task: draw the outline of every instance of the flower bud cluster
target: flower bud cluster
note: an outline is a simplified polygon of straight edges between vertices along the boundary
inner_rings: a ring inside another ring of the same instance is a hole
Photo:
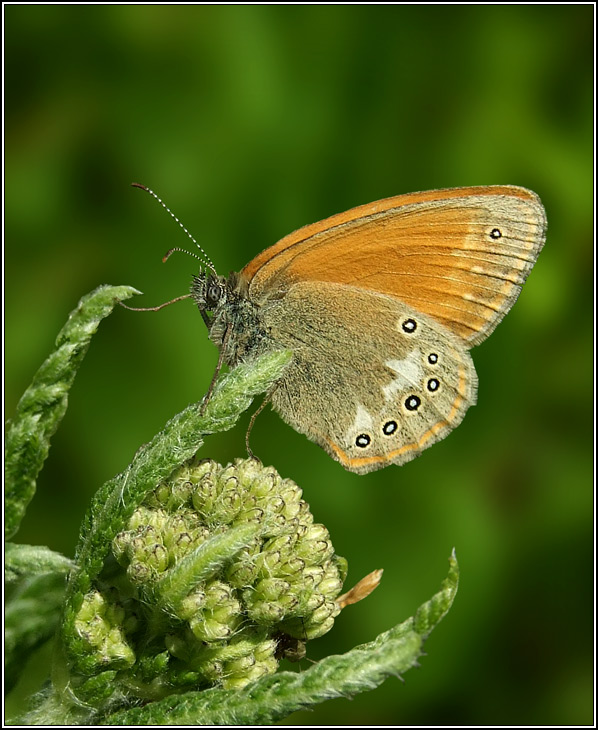
[[[114,565],[101,576],[103,583],[86,596],[75,623],[79,636],[88,646],[87,666],[91,675],[99,670],[124,669],[128,683],[140,698],[155,699],[170,693],[216,685],[234,689],[276,670],[280,656],[300,657],[304,650],[303,642],[327,633],[340,609],[337,602],[346,573],[346,561],[335,555],[326,527],[315,523],[296,483],[280,477],[274,469],[249,458],[224,467],[209,460],[193,461],[177,469],[168,480],[158,485],[132,515],[126,529],[113,538]],[[247,534],[239,543],[226,539]]]
[[[111,669],[127,668],[133,665],[135,661],[135,655],[125,637],[125,628],[126,616],[124,608],[115,602],[110,602],[103,594],[96,590],[89,593],[85,596],[75,622],[75,628],[78,633],[94,650],[85,657],[85,667],[90,674],[109,665]],[[129,617],[129,628],[133,628],[133,617]]]

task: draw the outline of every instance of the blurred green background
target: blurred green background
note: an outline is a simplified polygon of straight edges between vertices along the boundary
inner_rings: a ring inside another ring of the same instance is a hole
[[[317,520],[328,525],[337,551],[350,561],[349,586],[376,567],[385,568],[382,586],[367,600],[343,612],[331,633],[309,646],[311,658],[345,651],[406,618],[439,588],[455,545],[463,576],[454,608],[430,639],[420,668],[352,700],[335,700],[289,719],[300,724],[505,725],[591,724],[593,689],[593,6],[419,6],[6,6],[5,387],[7,418],[80,297],[102,283],[130,284],[146,293],[132,304],[149,307],[186,292],[197,262],[180,255],[163,264],[160,257],[172,245],[194,248],[153,199],[128,185],[137,180],[156,190],[206,249],[221,273],[239,269],[265,247],[300,226],[378,198],[424,189],[485,184],[518,184],[537,191],[547,208],[548,241],[518,303],[490,339],[473,352],[480,380],[478,404],[451,436],[411,463],[365,476],[352,475],[268,411],[258,418],[251,445],[262,460],[298,482]],[[72,390],[69,405],[18,538],[72,555],[82,516],[96,488],[127,465],[138,447],[207,389],[217,358],[197,310],[188,301],[151,315],[118,310],[101,325]],[[243,454],[247,415],[235,430],[208,440],[204,454],[224,462]],[[47,651],[32,663],[32,675],[13,692],[9,713],[44,675]]]

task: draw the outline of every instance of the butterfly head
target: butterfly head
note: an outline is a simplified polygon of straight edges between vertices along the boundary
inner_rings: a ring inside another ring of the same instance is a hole
[[[191,287],[191,297],[196,304],[209,329],[211,323],[218,312],[224,308],[228,299],[229,289],[228,283],[225,277],[221,277],[210,271],[202,271],[198,275],[194,275]]]
[[[233,272],[227,277],[218,276],[213,271],[205,271],[193,276],[191,288],[191,297],[196,303],[209,332],[210,339],[220,348],[224,348],[223,355],[224,361],[231,367],[240,361],[264,351],[269,347],[267,333],[260,319],[256,306],[247,295],[247,285],[241,275]]]
[[[193,276],[191,288],[191,296],[201,311],[213,311],[217,309],[220,304],[226,301],[227,289],[227,283],[225,278],[208,271]]]

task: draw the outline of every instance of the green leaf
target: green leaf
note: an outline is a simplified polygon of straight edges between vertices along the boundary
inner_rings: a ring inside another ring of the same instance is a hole
[[[59,622],[60,610],[64,596],[66,582],[63,574],[55,572],[30,578],[15,586],[15,590],[6,602],[5,613],[5,691],[9,692],[18,680],[20,675],[25,668],[27,660],[31,653],[53,636]]]
[[[381,635],[373,642],[357,647],[343,655],[327,657],[306,671],[299,673],[284,672],[263,678],[241,690],[208,690],[201,692],[190,692],[139,707],[117,712],[100,722],[104,724],[127,725],[196,725],[260,725],[271,724],[298,710],[308,708],[328,699],[351,696],[378,687],[388,676],[398,676],[417,664],[421,655],[424,640],[451,607],[458,587],[458,564],[453,550],[448,578],[443,582],[441,590],[419,609],[413,617]]]
[[[57,337],[56,348],[39,369],[18,404],[15,416],[7,426],[5,448],[5,538],[10,539],[17,531],[29,503],[34,496],[37,477],[48,454],[51,438],[57,429],[67,409],[68,394],[78,369],[87,351],[92,336],[96,331],[101,320],[111,313],[116,303],[141,292],[127,286],[105,286],[98,288],[81,299],[76,310],[71,313],[67,322]]]
[[[441,590],[428,601],[419,608],[414,617],[414,630],[422,636],[427,637],[442,618],[446,615],[452,604],[458,588],[459,576],[459,569],[456,556],[454,547],[449,562],[449,573],[447,577],[443,582]]]
[[[166,576],[155,587],[156,594],[160,596],[162,604],[175,607],[182,600],[200,583],[221,569],[224,564],[228,563],[245,547],[249,545],[262,532],[266,529],[267,525],[254,522],[230,527],[226,532],[213,536],[182,559],[168,571]]]
[[[23,577],[47,573],[54,573],[67,574],[74,566],[74,562],[61,554],[53,551],[44,546],[36,546],[7,543],[5,547],[5,581],[11,582]]]

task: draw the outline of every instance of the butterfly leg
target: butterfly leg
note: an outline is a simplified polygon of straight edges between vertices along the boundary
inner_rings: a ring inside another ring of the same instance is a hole
[[[231,325],[227,325],[223,338],[221,347],[220,348],[218,361],[210,385],[206,394],[204,397],[200,407],[200,415],[203,415],[204,413],[213,391],[224,361],[224,356],[231,330]]]
[[[271,400],[272,393],[274,392],[275,388],[268,393],[267,393],[263,401],[258,408],[252,415],[247,429],[245,441],[246,441],[246,447],[249,458],[253,459],[257,459],[250,447],[249,442],[250,434],[258,415],[262,412],[265,407]]]

